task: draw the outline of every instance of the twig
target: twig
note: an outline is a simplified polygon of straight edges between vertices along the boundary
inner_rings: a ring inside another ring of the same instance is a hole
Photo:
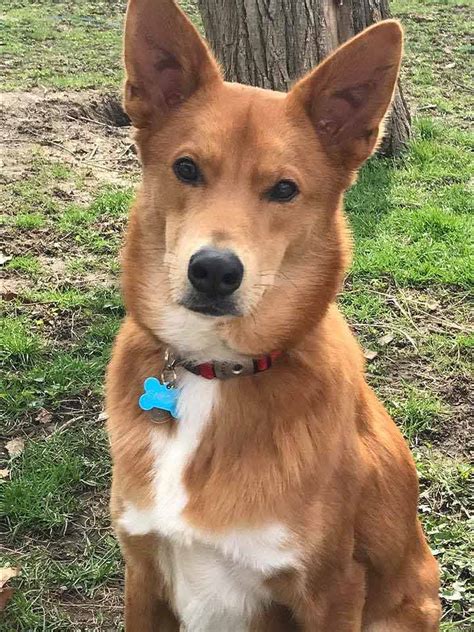
[[[390,323],[358,323],[350,322],[350,326],[357,328],[371,328],[371,327],[383,329],[391,329],[405,336],[408,341],[418,353],[418,349],[417,345],[413,339],[405,330]]]
[[[27,143],[31,143],[36,142],[29,139],[22,138],[18,137],[19,138],[12,138],[0,139],[0,143],[9,143],[16,142]]]
[[[474,92],[473,88],[461,82],[454,80],[450,78],[449,81],[453,84],[462,89],[472,94]]]
[[[81,120],[82,121],[89,122],[110,129],[114,129],[116,131],[117,127],[106,123],[83,116],[74,117],[66,114],[65,117],[76,122]]]
[[[421,334],[421,331],[414,321],[410,313],[406,311],[406,310],[393,295],[387,293],[374,290],[373,293],[382,296],[395,305],[398,309],[410,322],[413,326],[416,331]]]
[[[132,144],[128,144],[124,151],[118,156],[118,159],[120,159],[127,154],[134,145],[133,142]]]
[[[474,333],[474,327],[464,326],[460,325],[457,323],[448,321],[444,319],[440,318],[422,310],[420,313],[427,316],[433,321],[448,328],[454,329],[460,331],[464,333]]]
[[[410,307],[405,295],[404,291],[400,288],[396,282],[395,283],[398,291],[404,303],[404,306],[409,319],[412,324],[418,332],[419,334],[420,332],[415,323],[413,317],[411,313]]]
[[[74,417],[65,422],[60,426],[54,429],[50,436],[57,434],[63,431],[74,423],[80,419],[84,419],[84,415],[81,415]]]
[[[40,134],[31,130],[28,130],[28,133],[40,138],[41,139],[39,144],[42,144],[57,147],[62,150],[67,152],[68,153],[77,160],[78,160],[76,154],[58,142],[47,139],[42,138]]]
[[[88,156],[88,160],[90,160],[94,157],[98,150],[98,145],[96,144],[91,152],[92,153]]]
[[[117,173],[117,169],[110,168],[100,164],[96,163],[87,162],[82,160],[79,160],[79,161],[81,165],[85,165],[91,167],[109,171]]]

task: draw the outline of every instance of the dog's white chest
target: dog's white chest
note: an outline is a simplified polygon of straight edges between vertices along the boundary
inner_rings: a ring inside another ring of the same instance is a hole
[[[280,570],[294,567],[297,562],[296,551],[289,547],[287,530],[279,524],[270,524],[258,529],[235,530],[217,534],[196,529],[183,519],[182,514],[188,499],[182,480],[184,470],[198,445],[202,433],[209,420],[214,405],[219,395],[219,382],[215,380],[208,381],[189,373],[180,380],[179,416],[177,431],[172,439],[162,438],[163,434],[152,429],[155,454],[155,504],[143,511],[128,503],[119,524],[129,535],[142,535],[155,531],[164,537],[165,543],[158,552],[158,561],[173,598],[173,604],[188,632],[221,632],[225,631],[242,632],[247,631],[251,616],[269,600],[269,593],[264,580]]]

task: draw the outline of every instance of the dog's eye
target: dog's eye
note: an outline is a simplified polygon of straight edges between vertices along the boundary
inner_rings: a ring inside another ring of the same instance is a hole
[[[202,175],[197,165],[192,159],[187,157],[177,159],[173,166],[173,170],[175,174],[178,179],[185,183],[192,184],[199,184],[202,180]]]
[[[268,196],[271,201],[282,202],[287,202],[293,199],[297,195],[299,191],[296,183],[290,180],[280,180],[268,191]]]

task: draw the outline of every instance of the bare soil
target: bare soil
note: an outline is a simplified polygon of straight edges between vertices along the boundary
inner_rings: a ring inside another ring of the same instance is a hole
[[[131,172],[137,172],[137,163],[127,117],[121,108],[118,96],[105,95],[100,92],[88,90],[79,92],[50,92],[46,90],[36,89],[28,92],[11,92],[2,94],[0,109],[3,135],[2,142],[8,149],[1,152],[2,172],[0,181],[6,184],[27,176],[33,150],[38,146],[46,147],[50,158],[77,167],[85,167],[87,179],[92,189],[98,182],[129,184]],[[66,187],[60,186],[55,195],[70,200],[75,193]]]

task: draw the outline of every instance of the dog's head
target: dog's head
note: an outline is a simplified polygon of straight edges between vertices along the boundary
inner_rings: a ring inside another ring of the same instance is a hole
[[[353,180],[354,173],[376,148],[383,119],[391,101],[398,74],[402,44],[401,27],[394,21],[382,22],[352,39],[285,94],[223,81],[217,62],[190,22],[171,0],[129,0],[125,34],[125,107],[138,131],[136,138],[143,170],[143,184],[132,214],[125,254],[124,286],[127,308],[141,324],[182,353],[201,359],[218,359],[236,352],[255,354],[290,345],[323,314],[338,291],[350,254],[341,207],[343,193]]]

